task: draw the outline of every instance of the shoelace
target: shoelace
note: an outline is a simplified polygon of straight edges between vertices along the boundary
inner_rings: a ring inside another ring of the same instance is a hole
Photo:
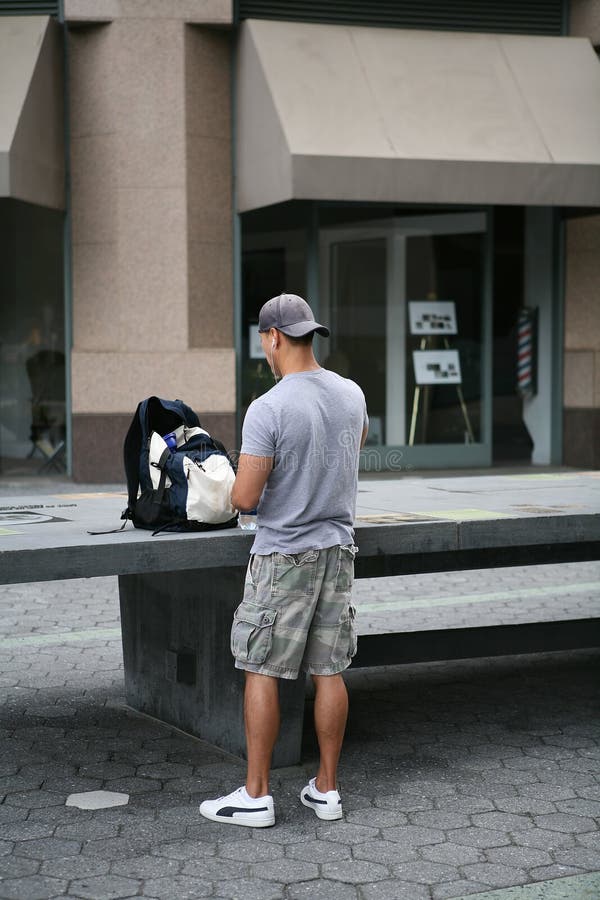
[[[241,795],[241,793],[243,788],[241,787],[232,792],[228,795],[225,795],[221,797],[217,798],[217,802],[220,802],[230,797],[234,797],[236,795]]]

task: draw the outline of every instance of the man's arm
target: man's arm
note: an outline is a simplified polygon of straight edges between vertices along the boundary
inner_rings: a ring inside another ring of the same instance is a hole
[[[236,478],[232,489],[231,498],[232,505],[236,510],[247,511],[253,509],[257,506],[269,475],[273,466],[273,457],[257,456],[242,453],[239,458]]]
[[[368,425],[366,425],[363,429],[361,437],[360,446],[361,450],[364,446],[367,438],[368,432]]]

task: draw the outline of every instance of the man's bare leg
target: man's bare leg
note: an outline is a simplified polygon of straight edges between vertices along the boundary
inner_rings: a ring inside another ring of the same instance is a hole
[[[341,674],[326,676],[312,675],[316,692],[314,708],[315,727],[320,751],[320,764],[315,784],[318,790],[324,793],[331,790],[336,790],[337,767],[342,746],[348,712],[348,697],[346,687]]]
[[[246,672],[244,703],[244,713],[248,760],[246,790],[251,797],[261,797],[269,794],[269,777],[272,753],[279,732],[280,718],[278,678],[256,673]]]

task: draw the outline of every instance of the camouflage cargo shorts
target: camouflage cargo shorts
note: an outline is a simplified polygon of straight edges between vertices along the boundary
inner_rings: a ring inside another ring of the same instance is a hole
[[[356,546],[338,546],[292,554],[252,555],[248,566],[242,602],[235,611],[231,634],[231,649],[236,661],[236,668],[281,678],[296,679],[301,671],[317,675],[333,675],[347,668],[356,652],[355,610],[351,602]]]

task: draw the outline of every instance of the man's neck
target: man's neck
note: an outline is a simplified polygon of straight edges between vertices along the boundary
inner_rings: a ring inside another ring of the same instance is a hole
[[[311,351],[310,353],[301,355],[295,354],[286,359],[281,360],[280,369],[281,377],[285,377],[286,375],[319,370],[321,367]]]

